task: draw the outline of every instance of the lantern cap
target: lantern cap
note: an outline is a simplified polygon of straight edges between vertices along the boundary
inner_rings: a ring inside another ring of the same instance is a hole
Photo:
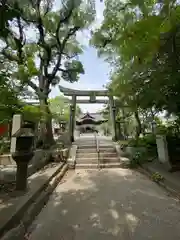
[[[34,134],[32,129],[30,128],[22,128],[20,129],[16,132],[16,133],[11,136],[13,137],[34,137]]]

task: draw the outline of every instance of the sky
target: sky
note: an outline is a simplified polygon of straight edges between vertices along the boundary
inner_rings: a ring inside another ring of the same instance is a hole
[[[103,85],[105,85],[109,79],[108,77],[110,69],[110,68],[107,62],[105,62],[102,58],[98,58],[96,49],[92,47],[88,46],[88,40],[90,36],[89,30],[78,34],[78,40],[85,45],[85,48],[83,54],[79,56],[79,59],[82,63],[84,67],[85,73],[86,74],[80,75],[79,81],[74,83],[69,83],[65,81],[61,80],[60,85],[70,88],[74,89],[87,90],[93,90],[98,89],[96,90],[104,89]],[[94,27],[96,27],[100,25],[103,19],[103,15],[104,5],[100,0],[96,0],[96,20],[94,23]],[[83,112],[95,112],[101,109],[102,109],[103,105],[101,104],[79,104],[79,105]],[[55,97],[60,95],[60,92],[58,86],[54,87],[56,88],[53,88],[50,94],[50,98]]]

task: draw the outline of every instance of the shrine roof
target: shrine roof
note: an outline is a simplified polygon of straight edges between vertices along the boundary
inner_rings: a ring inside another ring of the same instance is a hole
[[[87,113],[80,117],[82,118],[79,118],[83,120],[87,118],[94,119],[96,118],[94,117],[93,116],[93,115],[87,112]]]
[[[84,113],[79,116],[76,120],[76,121],[81,122],[84,120],[89,119],[90,119],[97,122],[98,121],[105,121],[106,119],[105,120],[101,113],[87,113],[89,112],[85,113],[84,115]]]

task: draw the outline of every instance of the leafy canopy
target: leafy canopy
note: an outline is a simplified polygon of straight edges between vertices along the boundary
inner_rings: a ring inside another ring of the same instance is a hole
[[[13,0],[8,0],[0,5],[0,11],[3,12],[3,9],[6,9],[2,23],[1,29],[5,29],[5,32],[1,32],[0,37],[2,42],[1,53],[4,58],[14,64],[12,76],[23,84],[32,88],[35,92],[39,99],[47,98],[52,86],[58,84],[61,79],[71,82],[77,81],[79,77],[79,74],[83,74],[84,70],[82,65],[77,56],[82,53],[82,47],[77,40],[76,36],[77,32],[82,31],[88,27],[94,19],[95,13],[94,1],[90,0],[85,2],[80,0],[64,0],[57,4],[52,0],[47,1],[43,0],[38,0],[34,1],[28,0],[21,1]]]
[[[104,20],[102,26],[93,33],[92,44],[98,48],[99,54],[105,56],[108,61],[113,65],[114,70],[112,74],[110,87],[115,95],[127,103],[135,110],[140,107],[144,109],[155,108],[158,110],[165,110],[171,113],[179,114],[180,110],[180,102],[179,97],[180,91],[179,70],[179,42],[180,6],[178,1],[169,0],[164,2],[156,0],[140,1],[136,0],[124,1],[107,0],[105,3]]]

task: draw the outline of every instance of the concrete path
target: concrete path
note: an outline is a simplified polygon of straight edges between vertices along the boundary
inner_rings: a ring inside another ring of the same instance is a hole
[[[100,171],[96,170],[81,170],[69,172],[66,177],[65,181],[58,186],[48,203],[34,222],[30,229],[31,233],[29,239],[32,240],[97,240],[143,240],[147,239],[160,240],[167,240],[171,239],[176,240],[180,240],[180,206],[178,201],[172,198],[162,189],[159,186],[152,182],[145,176],[133,171],[125,169],[105,169]]]

